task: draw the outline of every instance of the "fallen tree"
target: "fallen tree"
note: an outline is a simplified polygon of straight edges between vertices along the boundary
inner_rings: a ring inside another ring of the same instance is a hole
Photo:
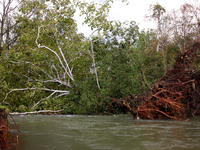
[[[146,119],[157,119],[170,118],[174,119],[183,120],[181,118],[198,115],[200,114],[200,72],[195,65],[195,62],[198,58],[198,53],[200,50],[200,42],[195,42],[195,43],[188,45],[182,53],[178,57],[176,61],[171,70],[168,70],[164,76],[159,80],[155,83],[149,94],[145,96],[131,95],[128,96],[122,100],[115,99],[114,102],[118,101],[118,106],[120,102],[120,104],[127,107],[132,114],[135,118]]]
[[[63,111],[64,109],[55,111],[49,110],[44,110],[38,111],[28,112],[24,112],[20,113],[18,112],[8,113],[11,115],[25,115],[38,114],[46,114],[50,115],[53,114],[57,114]]]

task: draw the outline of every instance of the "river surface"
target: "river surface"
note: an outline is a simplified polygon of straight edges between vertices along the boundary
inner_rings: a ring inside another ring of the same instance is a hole
[[[99,116],[77,115],[53,115],[49,116],[39,115],[34,116],[13,116],[22,135],[15,130],[12,130],[13,134],[19,134],[19,144],[18,148],[14,147],[13,149],[24,150],[170,150],[181,150],[185,149],[200,150],[200,117],[192,118],[188,121],[166,120],[136,120],[131,116],[105,116],[97,115]]]

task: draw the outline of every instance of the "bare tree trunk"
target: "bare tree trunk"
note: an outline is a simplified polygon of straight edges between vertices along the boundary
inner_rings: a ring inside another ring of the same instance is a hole
[[[101,89],[100,86],[97,72],[95,59],[94,56],[93,43],[96,42],[101,39],[102,36],[101,36],[97,39],[93,41],[91,40],[90,39],[95,32],[99,30],[98,29],[94,31],[93,32],[90,36],[89,39],[91,47],[91,54],[90,54],[92,58],[93,62],[93,67],[96,79],[97,84],[99,91]]]
[[[99,83],[98,76],[97,72],[96,65],[94,57],[93,45],[92,41],[90,41],[91,45],[92,57],[93,61],[93,65],[96,78],[97,85],[99,90],[101,89]]]

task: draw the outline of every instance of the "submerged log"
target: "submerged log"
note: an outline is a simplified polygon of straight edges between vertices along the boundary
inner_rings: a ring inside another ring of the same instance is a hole
[[[151,90],[147,96],[129,96],[124,99],[123,103],[128,109],[136,118],[147,119],[157,119],[170,118],[174,119],[183,120],[181,118],[198,115],[200,114],[200,72],[195,66],[195,60],[197,57],[200,50],[200,42],[196,42],[192,45],[188,45],[184,51],[178,57],[172,69],[167,71],[165,75],[158,81],[156,82]]]

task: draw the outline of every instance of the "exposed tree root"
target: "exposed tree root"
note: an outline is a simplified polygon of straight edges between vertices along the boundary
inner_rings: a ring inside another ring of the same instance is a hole
[[[130,112],[137,118],[144,119],[157,119],[170,118],[179,120],[183,120],[181,118],[192,116],[200,114],[200,71],[196,68],[195,64],[195,60],[198,59],[197,57],[200,50],[200,42],[196,42],[192,45],[188,45],[184,51],[184,52],[179,55],[174,65],[171,70],[167,71],[165,76],[164,76],[158,81],[154,85],[148,96],[144,96],[130,95],[126,97],[123,101],[123,105],[127,107]]]
[[[17,140],[19,139],[13,135],[9,132],[10,130],[9,125],[8,127],[8,122],[7,118],[8,116],[8,112],[5,111],[5,109],[0,109],[0,149],[10,148],[13,147],[14,144],[18,144]]]

